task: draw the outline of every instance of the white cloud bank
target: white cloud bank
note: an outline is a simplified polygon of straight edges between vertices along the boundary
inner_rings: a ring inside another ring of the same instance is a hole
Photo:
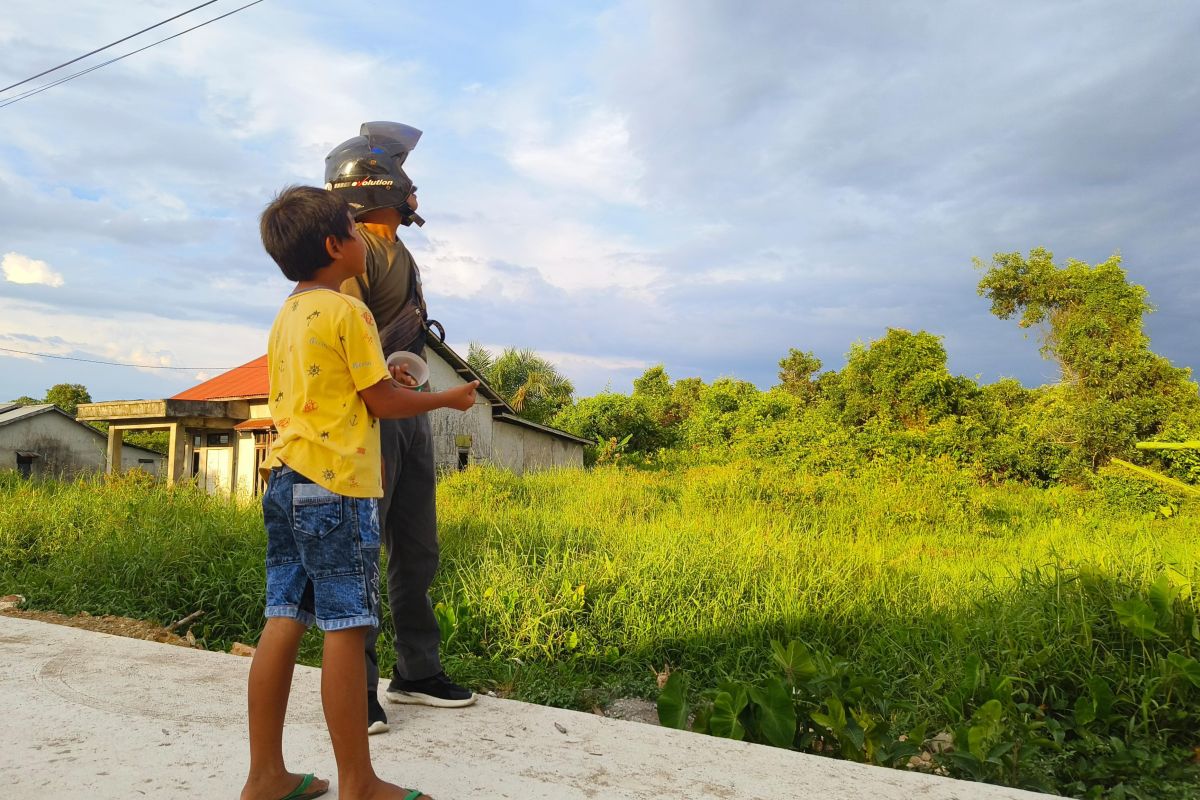
[[[6,281],[17,284],[38,284],[53,287],[61,287],[64,282],[62,275],[54,271],[45,261],[34,259],[16,252],[8,252],[0,260],[0,269],[3,273]]]

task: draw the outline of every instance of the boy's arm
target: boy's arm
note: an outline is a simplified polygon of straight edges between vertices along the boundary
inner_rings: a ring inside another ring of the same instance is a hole
[[[440,392],[419,392],[403,387],[389,377],[358,392],[371,414],[378,418],[393,419],[411,417],[440,408],[451,408],[465,412],[475,403],[478,380]]]

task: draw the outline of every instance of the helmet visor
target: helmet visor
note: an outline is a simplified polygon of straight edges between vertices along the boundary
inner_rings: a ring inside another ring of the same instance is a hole
[[[381,147],[386,150],[389,155],[398,156],[402,153],[405,155],[416,147],[423,131],[401,123],[382,121],[364,122],[360,128],[360,135],[366,136],[373,147]]]

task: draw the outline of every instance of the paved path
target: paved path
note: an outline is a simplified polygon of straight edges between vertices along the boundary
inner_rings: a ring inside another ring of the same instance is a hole
[[[245,681],[250,659],[124,638],[14,618],[0,616],[0,765],[6,799],[236,798],[248,764],[245,737]],[[386,779],[425,790],[439,800],[502,798],[539,800],[688,798],[934,800],[1031,800],[1044,795],[861,765],[586,714],[485,697],[468,709],[444,710],[391,705],[392,731],[370,739],[377,769]],[[290,768],[333,778],[335,771],[319,703],[319,670],[298,667],[285,737]]]

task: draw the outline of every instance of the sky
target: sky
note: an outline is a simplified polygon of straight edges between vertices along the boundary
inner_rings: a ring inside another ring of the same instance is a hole
[[[421,267],[429,309],[460,353],[469,343],[533,348],[556,364],[583,397],[606,389],[626,392],[645,369],[661,362],[671,377],[737,377],[769,388],[789,347],[813,351],[829,369],[840,369],[853,342],[878,340],[890,326],[942,335],[952,372],[987,381],[1014,376],[1030,387],[1057,379],[1034,334],[990,315],[972,259],[1045,246],[1060,260],[1102,261],[1116,252],[1157,310],[1145,323],[1154,348],[1178,366],[1199,367],[1196,262],[1200,244],[1200,5],[1190,2],[842,2],[675,0],[640,2],[379,3],[267,0],[217,22],[0,110],[0,399],[42,395],[53,383],[83,383],[98,400],[165,397],[264,353],[269,325],[290,286],[260,247],[256,217],[277,190],[291,183],[322,184],[324,155],[367,120],[395,120],[425,131],[405,167],[417,184],[426,227],[400,231]],[[191,0],[8,2],[0,22],[0,84],[8,85],[187,9]],[[246,0],[223,0],[66,69],[80,70],[236,8]],[[11,350],[142,365],[132,369],[26,355]],[[0,102],[61,75],[54,74],[0,94]]]

